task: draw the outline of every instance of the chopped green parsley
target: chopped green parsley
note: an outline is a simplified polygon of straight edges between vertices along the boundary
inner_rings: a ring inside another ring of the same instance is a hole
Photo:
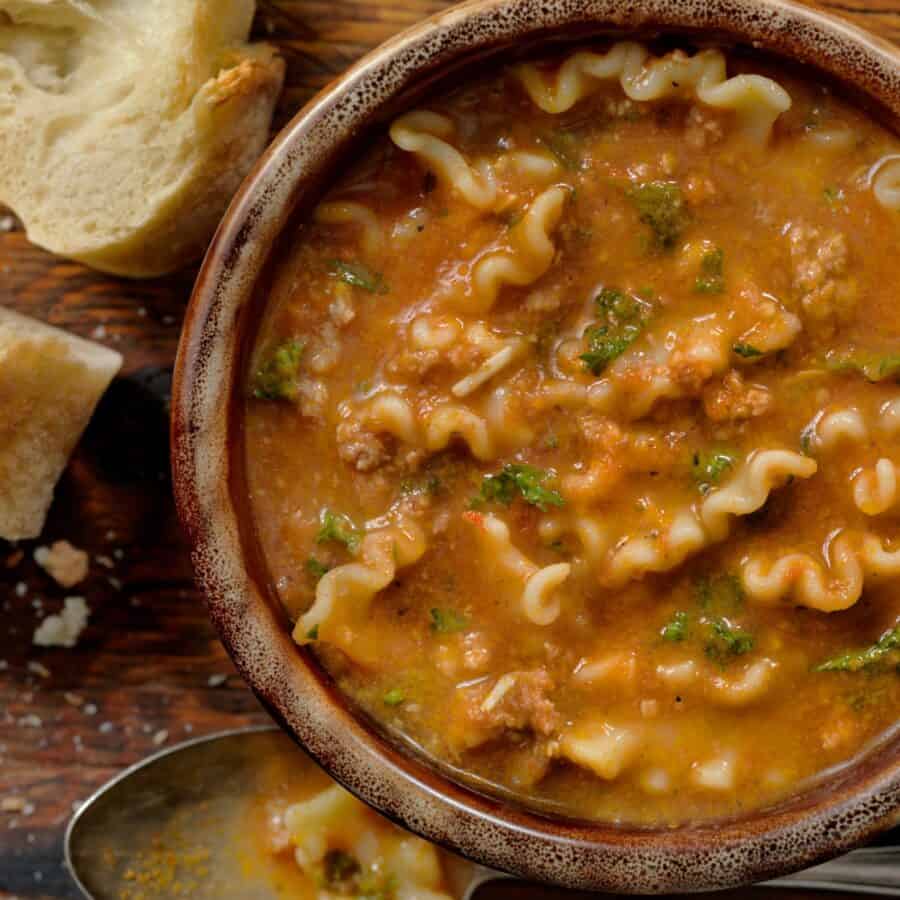
[[[343,544],[349,550],[353,552],[358,548],[362,535],[348,516],[341,514],[337,514],[326,508],[322,512],[320,518],[320,527],[315,538],[317,545],[331,541]]]
[[[400,483],[400,492],[405,495],[426,494],[433,496],[440,493],[442,486],[440,478],[435,473],[422,473],[403,479]]]
[[[362,871],[362,867],[357,859],[348,852],[338,849],[331,849],[325,855],[322,865],[322,878],[325,887],[342,891],[353,890],[356,886]]]
[[[323,563],[314,557],[311,556],[305,561],[304,566],[307,573],[317,582],[330,570],[329,566]]]
[[[395,900],[397,887],[397,878],[392,874],[384,872],[377,863],[364,868],[356,857],[341,849],[336,848],[328,851],[324,857],[318,879],[320,887],[335,895],[358,898],[356,900]]]
[[[405,700],[405,694],[398,688],[394,688],[384,693],[383,700],[384,704],[390,707],[400,706]]]
[[[649,304],[617,289],[604,287],[595,298],[598,315],[603,324],[588,328],[585,333],[588,346],[587,352],[579,356],[588,369],[595,375],[600,375],[607,365],[623,353],[640,335],[644,326],[644,320],[649,313]]]
[[[733,352],[739,356],[746,358],[755,358],[763,355],[763,351],[750,344],[744,343],[735,343],[732,348]]]
[[[638,326],[629,325],[624,327],[621,334],[617,335],[610,334],[609,326],[602,326],[588,329],[587,333],[588,345],[588,351],[580,355],[581,360],[585,362],[588,369],[595,375],[599,375],[604,371],[608,364],[620,356],[637,339],[642,329]]]
[[[684,611],[678,611],[668,623],[661,629],[660,633],[663,639],[672,642],[679,642],[683,641],[687,638],[689,629],[688,614]]]
[[[693,479],[703,494],[707,492],[717,485],[723,475],[735,465],[735,455],[729,451],[717,451],[707,452],[697,451],[692,455],[691,471]]]
[[[695,582],[695,595],[700,611],[695,614],[685,610],[677,611],[658,633],[663,640],[673,643],[690,641],[702,648],[707,658],[723,666],[735,658],[749,653],[755,647],[755,640],[752,634],[734,622],[734,617],[739,614],[743,604],[743,592],[739,581],[734,575],[724,574],[712,577],[704,575]]]
[[[251,389],[253,397],[257,399],[296,401],[298,394],[298,378],[304,347],[304,341],[293,339],[278,346],[254,374]]]
[[[540,137],[540,141],[564,168],[571,171],[579,171],[583,165],[583,155],[581,149],[581,139],[578,133],[568,130],[555,130]]]
[[[652,181],[634,185],[628,191],[628,196],[636,208],[640,221],[651,229],[655,245],[661,249],[672,249],[687,224],[688,217],[685,203],[681,189],[676,182],[666,181]]]
[[[705,253],[701,259],[701,272],[695,281],[694,290],[699,293],[716,294],[721,293],[724,289],[724,251],[720,248],[716,248]]]
[[[825,368],[837,374],[852,373],[861,374],[868,382],[877,382],[900,378],[900,352],[893,352],[882,354],[864,351],[853,352],[849,351],[838,352],[834,351],[827,354],[825,361]]]
[[[644,312],[643,305],[635,298],[626,294],[622,291],[614,288],[604,287],[599,292],[595,298],[598,313],[614,323],[619,324],[641,319]]]
[[[518,495],[527,503],[537,507],[542,511],[546,511],[549,506],[560,507],[564,505],[564,499],[558,491],[545,487],[545,483],[554,477],[553,473],[527,464],[506,464],[500,473],[484,476],[479,493],[472,501],[472,506],[476,508],[486,503],[495,502],[509,506]]]
[[[900,623],[892,629],[884,633],[876,643],[866,648],[851,651],[832,658],[817,666],[815,672],[830,672],[841,671],[854,672],[886,664],[897,666],[900,672]]]
[[[755,644],[754,637],[747,632],[730,624],[726,618],[716,618],[706,623],[707,633],[705,652],[709,658],[721,664],[725,663],[735,657],[743,655],[751,651]]]
[[[801,434],[800,441],[801,452],[807,456],[813,455],[813,439],[815,435],[815,424],[805,427]]]
[[[371,293],[382,294],[388,293],[389,289],[380,273],[374,273],[361,263],[343,261],[338,259],[334,259],[329,262],[329,273],[350,286],[359,288]]]
[[[460,632],[466,628],[468,621],[465,616],[452,609],[431,608],[430,613],[431,622],[430,627],[433,632],[443,634],[450,634]]]

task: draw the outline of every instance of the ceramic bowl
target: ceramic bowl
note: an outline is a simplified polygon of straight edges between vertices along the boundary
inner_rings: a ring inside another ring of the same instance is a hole
[[[338,780],[381,812],[426,837],[488,866],[560,885],[616,892],[662,893],[723,888],[787,873],[847,850],[887,825],[900,806],[900,729],[888,735],[847,768],[817,781],[779,806],[723,821],[657,830],[552,818],[463,785],[355,712],[308,653],[293,644],[252,531],[242,472],[239,373],[261,312],[269,254],[289,219],[309,209],[338,165],[366,135],[446,76],[462,78],[488,60],[519,53],[547,41],[583,40],[593,35],[651,35],[672,32],[694,43],[718,42],[752,47],[815,67],[896,129],[900,116],[900,57],[895,47],[832,17],[783,0],[473,0],[421,23],[369,54],[306,106],[279,135],[236,196],[207,254],[192,297],[178,355],[173,396],[173,463],[178,509],[191,543],[196,574],[214,623],[238,670],[278,721]]]

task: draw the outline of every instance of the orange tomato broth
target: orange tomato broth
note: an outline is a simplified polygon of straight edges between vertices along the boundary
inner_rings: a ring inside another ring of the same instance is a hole
[[[836,596],[847,597],[834,569],[834,542],[844,533],[854,548],[871,535],[892,552],[900,506],[869,515],[854,501],[854,482],[883,458],[900,462],[900,445],[879,427],[882,406],[900,396],[892,358],[900,337],[898,211],[881,206],[871,187],[871,167],[898,150],[898,139],[821,84],[763,59],[735,57],[728,69],[770,76],[793,100],[763,144],[739,129],[735,114],[682,95],[650,102],[627,101],[618,81],[598,82],[566,113],[543,113],[508,67],[422,104],[455,123],[450,143],[470,166],[491,160],[499,189],[491,209],[478,209],[418,157],[379,135],[324,199],[363,205],[376,223],[307,221],[297,226],[281,257],[246,379],[245,459],[255,527],[281,601],[294,620],[311,609],[324,571],[372,561],[362,537],[414,523],[423,536],[424,553],[403,567],[395,544],[385,587],[334,605],[328,620],[303,635],[342,690],[374,718],[475,779],[560,813],[617,822],[675,824],[734,814],[779,802],[816,774],[845,763],[897,722],[900,690],[894,639],[900,616],[896,579],[874,572],[849,608],[826,612],[798,594],[798,563],[785,562],[787,586],[772,600],[747,595],[747,563],[766,571],[792,554],[806,554]],[[777,478],[765,502],[679,561],[667,531],[679,510],[696,512],[765,449],[816,461],[815,475]],[[559,222],[546,230],[555,250],[546,272],[525,257],[520,283],[502,282],[493,305],[472,303],[475,268],[490,252],[517,251],[516,231],[534,200],[555,184],[567,191]],[[502,562],[484,532],[486,520],[504,523],[515,551],[534,569],[568,563],[571,571],[552,593],[559,615],[540,625],[523,612],[524,576]],[[490,453],[461,438],[428,441],[429,415],[450,403],[486,421]],[[816,430],[827,414],[850,409],[866,424],[866,436],[827,449]],[[364,410],[386,392],[403,398],[419,430],[405,435]],[[629,539],[643,538],[664,562],[619,577],[614,557]],[[514,360],[464,398],[452,388],[509,343]],[[556,165],[552,179],[539,184],[502,160],[514,151],[532,151]],[[590,521],[614,539],[593,559],[575,530],[557,521]],[[693,359],[690,343],[724,335],[731,343],[724,362]],[[604,378],[616,380],[613,407],[592,406],[585,393]],[[641,397],[654,373],[676,386],[643,411]],[[880,651],[819,670],[831,658],[875,645],[885,635]],[[797,333],[761,352],[751,341],[786,328]],[[416,341],[414,323],[425,316],[429,341]],[[663,356],[640,355],[651,340]]]

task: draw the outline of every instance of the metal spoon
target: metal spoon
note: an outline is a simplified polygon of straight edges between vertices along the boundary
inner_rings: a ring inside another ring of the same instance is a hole
[[[260,866],[255,869],[237,849],[248,841],[250,803],[272,788],[264,783],[266,767],[260,761],[281,758],[291,772],[312,777],[313,765],[287,737],[272,727],[264,726],[214,734],[168,748],[125,770],[86,801],[70,821],[65,838],[65,862],[87,900],[119,900],[128,887],[147,900],[170,900],[178,883],[179,896],[189,896],[194,900],[283,900],[292,894],[281,892]],[[766,883],[770,886],[850,891],[900,897],[900,846],[887,845],[857,851],[804,872]],[[460,900],[486,900],[501,894],[502,882],[510,877],[448,855],[450,878]],[[530,898],[588,898],[586,894],[528,885],[526,897]]]

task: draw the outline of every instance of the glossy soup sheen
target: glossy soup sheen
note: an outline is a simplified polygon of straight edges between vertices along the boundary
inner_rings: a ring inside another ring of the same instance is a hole
[[[676,824],[733,814],[776,802],[816,773],[843,764],[896,724],[900,707],[900,497],[900,305],[900,171],[898,139],[820,84],[757,57],[727,59],[716,50],[652,59],[639,45],[619,44],[503,70],[429,100],[368,146],[285,248],[246,379],[245,454],[255,524],[278,593],[295,622],[297,643],[311,646],[342,689],[374,717],[472,778],[562,813],[620,822]]]

